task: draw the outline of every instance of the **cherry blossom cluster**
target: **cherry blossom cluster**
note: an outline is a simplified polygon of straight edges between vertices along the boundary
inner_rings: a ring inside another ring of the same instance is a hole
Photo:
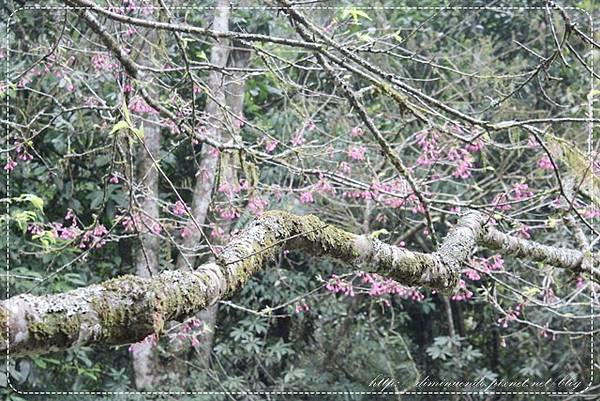
[[[506,311],[505,316],[497,320],[497,323],[501,325],[503,328],[507,328],[509,323],[510,322],[518,319],[521,314],[522,310],[522,304],[517,304],[514,309],[512,308]]]

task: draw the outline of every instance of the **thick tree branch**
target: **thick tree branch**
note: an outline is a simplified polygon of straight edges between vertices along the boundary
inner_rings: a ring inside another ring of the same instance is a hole
[[[486,226],[487,217],[475,211],[462,217],[457,224],[448,234],[437,251],[430,254],[414,252],[384,243],[369,236],[353,234],[327,224],[314,215],[300,216],[281,211],[272,211],[264,214],[253,222],[225,247],[216,262],[203,265],[194,271],[166,271],[152,278],[143,278],[129,275],[65,293],[41,296],[26,294],[13,297],[0,303],[0,324],[8,330],[0,332],[0,352],[10,346],[10,355],[34,354],[62,350],[81,345],[104,344],[124,344],[141,340],[151,333],[161,333],[166,321],[184,319],[228,296],[243,287],[250,277],[264,267],[268,261],[285,249],[303,251],[312,255],[335,258],[346,264],[388,277],[408,286],[424,286],[441,291],[449,291],[455,287],[459,277],[461,264],[465,262],[479,243],[519,257],[539,261],[568,269],[580,269],[584,256],[582,252],[546,246],[508,236]]]

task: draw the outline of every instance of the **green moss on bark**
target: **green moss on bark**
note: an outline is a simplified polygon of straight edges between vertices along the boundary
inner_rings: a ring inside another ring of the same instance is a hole
[[[72,344],[77,340],[80,326],[80,319],[79,314],[68,315],[68,313],[60,312],[58,313],[50,313],[45,315],[42,320],[38,321],[33,320],[29,317],[28,322],[29,332],[36,342],[42,344],[50,338],[53,339],[52,344],[60,348],[67,347]]]
[[[5,343],[7,339],[6,334],[7,334],[8,318],[8,313],[7,309],[1,306],[0,307],[0,343]]]

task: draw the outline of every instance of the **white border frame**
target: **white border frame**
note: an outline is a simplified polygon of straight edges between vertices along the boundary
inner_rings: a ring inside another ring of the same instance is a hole
[[[595,292],[590,284],[590,321],[592,334],[590,338],[590,381],[584,389],[577,391],[408,391],[281,391],[192,391],[22,391],[14,387],[10,378],[10,350],[9,325],[6,326],[7,341],[6,366],[7,384],[15,393],[23,395],[264,395],[268,394],[279,395],[343,395],[347,394],[362,395],[457,395],[465,394],[474,395],[573,395],[585,393],[592,385],[594,381],[594,309],[593,300]],[[488,11],[511,10],[545,10],[545,7],[498,7],[476,6],[442,7],[416,6],[356,6],[361,10],[385,10],[389,9],[418,10],[484,10]],[[18,12],[29,10],[39,11],[44,10],[68,10],[89,9],[89,7],[47,6],[23,6],[11,14],[6,22],[6,63],[4,83],[8,83],[8,71],[10,58],[9,43],[11,20]],[[6,219],[6,241],[7,245],[6,254],[7,269],[6,276],[6,299],[10,298],[10,233],[9,220]],[[592,163],[593,135],[593,98],[588,98],[588,153]],[[6,122],[6,144],[8,149],[10,141],[10,129],[8,123],[10,115],[10,96],[7,91]],[[168,8],[172,10],[213,10],[219,8],[210,6],[180,6]],[[588,17],[590,25],[590,37],[593,37],[593,18],[587,10],[579,7],[562,7],[566,10],[576,10],[582,12]],[[272,9],[277,10],[281,7],[261,6],[233,6],[234,9],[259,9],[263,10]],[[336,6],[314,6],[306,9],[314,10],[319,9],[335,10],[344,7]],[[6,173],[7,187],[7,196],[10,197],[10,174],[7,169]],[[594,77],[590,73],[590,94],[594,89]],[[592,55],[590,65],[590,71],[594,70],[594,58]],[[6,202],[6,213],[9,214],[9,203]],[[162,9],[162,7],[153,6],[147,8]],[[595,49],[590,43],[590,52]]]

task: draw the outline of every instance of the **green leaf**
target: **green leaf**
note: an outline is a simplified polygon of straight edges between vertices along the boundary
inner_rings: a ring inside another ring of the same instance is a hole
[[[126,103],[124,101],[122,107],[122,112],[124,116],[126,123],[127,121],[128,126],[132,126],[133,125],[132,123],[131,116]]]
[[[349,16],[351,16],[355,24],[359,23],[359,18],[363,18],[368,20],[372,20],[371,19],[366,12],[355,7],[348,7],[343,10],[342,14],[342,18],[346,18]]]
[[[131,130],[134,134],[140,141],[143,140],[144,136],[144,133],[143,124],[138,128],[132,128]]]
[[[123,120],[117,122],[112,128],[109,134],[113,134],[118,131],[129,128],[129,125],[127,121]]]
[[[16,200],[20,201],[25,201],[31,203],[32,206],[36,209],[42,212],[43,212],[44,203],[43,199],[33,194],[23,194]]]
[[[17,211],[12,214],[12,218],[17,224],[19,228],[23,233],[26,231],[27,227],[27,223],[31,221],[35,221],[37,216],[35,212],[31,211]]]
[[[204,50],[199,50],[201,51],[197,51],[196,54],[195,54],[198,59],[208,61],[208,58]]]

